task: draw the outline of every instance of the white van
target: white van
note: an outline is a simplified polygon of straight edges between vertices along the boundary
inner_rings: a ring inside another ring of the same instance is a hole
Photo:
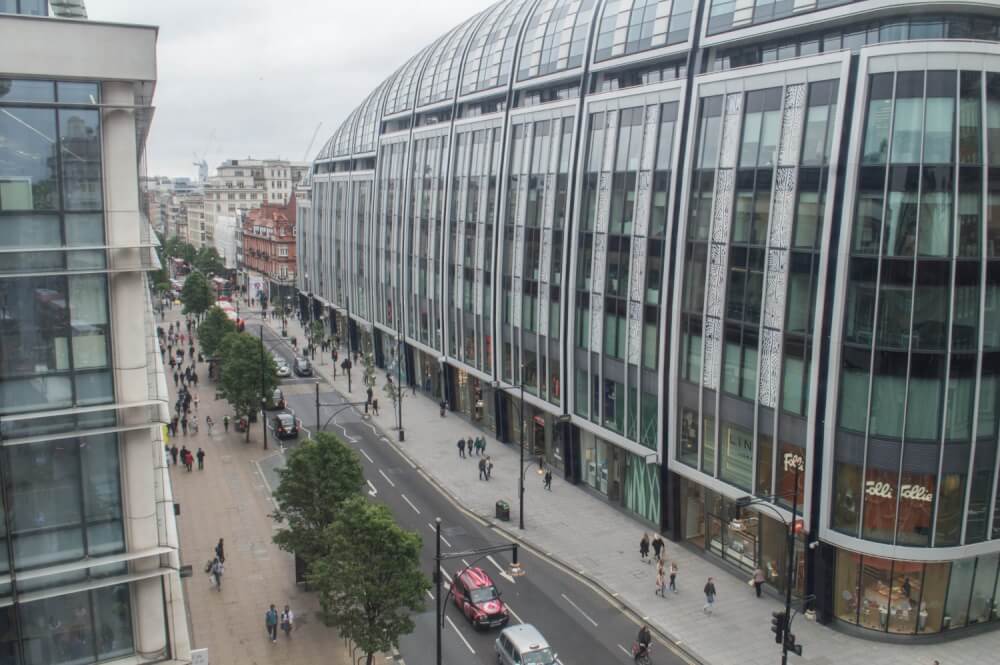
[[[505,628],[495,641],[495,647],[497,654],[497,661],[499,665],[555,665],[558,654],[554,653],[541,633],[533,626],[529,624],[520,624]]]

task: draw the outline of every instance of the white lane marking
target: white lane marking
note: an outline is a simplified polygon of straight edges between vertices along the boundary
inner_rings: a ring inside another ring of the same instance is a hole
[[[358,439],[354,437],[349,434],[344,426],[339,423],[333,423],[344,432],[345,439],[346,437],[350,443],[357,443]]]
[[[510,574],[505,571],[503,567],[499,565],[497,561],[491,555],[487,555],[487,559],[496,567],[502,577],[510,583],[515,584],[516,583],[514,579]]]
[[[456,633],[472,654],[476,653],[471,645],[462,634],[449,616],[446,616],[446,619]]]
[[[434,599],[434,595],[432,594],[430,590],[426,590],[427,595],[433,600]]]
[[[307,438],[312,438],[312,434],[311,430],[303,426],[301,429],[307,434]]]
[[[385,474],[383,470],[379,469],[378,471],[390,486],[394,488],[395,486],[394,482]]]
[[[370,463],[374,463],[372,458],[368,455],[364,449],[359,449],[359,451]]]
[[[402,497],[405,502],[414,510],[416,514],[420,515],[420,510],[404,495],[406,494],[401,494]]]
[[[439,566],[439,569],[442,575],[446,585],[450,585],[451,577],[447,571],[442,567],[444,566]]]
[[[366,481],[370,488],[369,495],[373,497],[377,495],[377,490],[370,480]]]
[[[467,561],[466,559],[462,558],[461,560],[465,567],[469,569],[470,565]]]
[[[556,663],[557,661],[558,665],[564,665],[564,663],[560,660],[562,659],[556,658]]]
[[[451,543],[442,535],[440,540],[450,548],[452,547]],[[432,530],[431,531],[436,533],[436,529],[434,525],[430,523],[427,523],[428,527]]]
[[[573,607],[586,619],[596,628],[599,624],[590,617],[574,602],[567,596],[564,593],[560,596],[565,600]]]
[[[509,604],[505,604],[509,612],[517,619],[518,623],[524,623],[523,619],[517,614]]]
[[[386,443],[390,443],[389,439],[386,437],[381,435],[380,440],[381,441]]]
[[[363,424],[365,424],[372,430],[373,434],[376,434],[377,436],[377,431],[376,429],[371,423],[367,422]]]
[[[633,654],[623,646],[621,644],[617,644],[618,648],[622,650],[626,655],[631,657]]]

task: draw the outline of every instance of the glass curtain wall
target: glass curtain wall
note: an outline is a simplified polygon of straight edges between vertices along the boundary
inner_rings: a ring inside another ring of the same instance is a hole
[[[653,450],[658,442],[657,376],[663,351],[659,323],[664,264],[668,241],[666,228],[669,205],[670,170],[677,110],[677,102],[631,106],[624,102],[621,107],[593,112],[589,115],[579,229],[576,239],[576,284],[574,322],[575,413]]]
[[[810,371],[821,252],[837,98],[838,81],[830,80],[702,98],[700,103],[680,291],[679,426],[676,454],[679,461],[748,492],[777,496],[777,502],[789,507],[794,496],[801,507],[804,498],[806,450],[809,433]]]
[[[445,133],[413,140],[414,157],[410,183],[409,220],[404,229],[406,262],[403,268],[408,286],[402,290],[408,294],[409,302],[406,331],[409,336],[429,346],[442,350],[439,302],[441,273],[440,242],[445,203],[445,188],[448,153],[448,137]]]
[[[512,125],[506,203],[502,233],[501,377],[512,385],[524,385],[525,391],[555,404],[561,404],[561,375],[560,366],[563,238],[568,198],[568,177],[573,134],[573,117],[557,115],[543,119],[527,118]]]
[[[493,371],[492,304],[493,253],[499,165],[501,158],[501,127],[492,125],[456,133],[452,166],[447,256],[449,260],[446,288],[449,305],[449,353],[468,365],[487,373]]]
[[[982,195],[993,174],[989,132],[983,133],[984,108],[988,113],[991,93],[1000,105],[1000,75],[975,71],[928,71],[878,73],[868,77],[861,160],[850,249],[840,382],[832,527],[853,537],[905,546],[944,547],[985,540],[996,462],[996,348],[987,332],[995,327],[988,315],[980,321],[984,296],[989,310],[990,271],[997,261],[989,242],[989,220]]]
[[[372,244],[372,219],[371,210],[372,182],[371,178],[353,179],[351,185],[352,190],[351,201],[353,213],[351,226],[355,229],[351,251],[352,255],[347,258],[351,273],[349,277],[351,298],[350,303],[352,315],[371,321],[371,313],[368,297],[370,293],[369,285],[371,278],[368,271],[370,251]]]
[[[375,294],[375,321],[394,329],[398,324],[399,309],[402,305],[400,298],[401,258],[399,249],[401,236],[406,230],[402,223],[404,212],[406,179],[404,175],[408,144],[406,138],[381,145],[378,166],[378,187],[375,225],[377,234],[374,245],[375,258],[374,265],[378,279],[374,286]]]

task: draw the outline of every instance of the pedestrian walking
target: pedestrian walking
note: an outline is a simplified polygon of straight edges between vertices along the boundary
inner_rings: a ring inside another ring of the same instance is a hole
[[[265,623],[268,635],[272,643],[276,643],[277,628],[279,620],[279,616],[273,604],[272,604],[266,613],[265,618]]]
[[[677,592],[676,579],[678,572],[678,567],[676,562],[671,562],[669,573],[669,587],[672,592],[676,594]]]
[[[170,449],[170,454],[174,465],[176,466],[178,458],[179,451],[176,445],[172,445]]]
[[[207,414],[206,419],[206,424],[209,436],[213,435],[214,426],[214,422],[211,416]]]
[[[211,564],[210,573],[213,582],[218,592],[221,592],[221,587],[224,570],[224,564],[216,557]]]
[[[465,448],[466,444],[465,439],[460,438],[457,443],[458,448],[460,457],[463,458],[465,457]]]
[[[186,417],[185,417],[181,419],[181,422],[182,432],[185,437],[187,435],[188,427],[188,422]]]
[[[375,416],[379,415],[379,408],[378,399],[376,398],[372,400],[372,410]]]
[[[664,542],[661,536],[657,532],[654,536],[652,540],[652,546],[654,554],[655,561],[661,561],[661,554],[664,548]]]
[[[199,432],[199,428],[197,416],[192,418],[190,423],[190,427],[192,435],[197,435]]]
[[[703,591],[705,596],[706,602],[703,608],[703,612],[709,615],[712,615],[713,608],[717,595],[713,577],[709,577],[704,587]]]
[[[766,579],[764,572],[761,568],[757,568],[754,572],[751,582],[755,589],[756,598],[761,598],[762,594],[762,587]]]
[[[482,437],[481,438],[481,443],[480,448],[481,454],[485,455],[485,451],[487,446],[487,441],[484,436]]]
[[[486,459],[481,457],[478,463],[479,475],[479,480],[486,480]]]
[[[665,578],[663,562],[660,561],[657,568],[655,583],[655,594],[665,598]]]
[[[223,421],[225,433],[228,433],[230,423],[230,419],[228,415],[224,415]]]
[[[367,399],[367,403],[366,406],[372,402],[373,396],[373,391],[371,386],[368,386],[366,390]]]
[[[648,533],[644,533],[640,541],[639,550],[641,561],[644,563],[649,563],[648,557],[650,545],[650,539]]]
[[[286,638],[290,638],[290,635],[294,627],[294,615],[289,606],[286,604],[281,614],[280,620],[281,630],[285,633]]]
[[[194,408],[195,413],[199,413],[198,412],[200,401],[198,394],[194,394],[193,400]],[[191,378],[189,378],[189,381],[191,381]]]
[[[544,488],[549,491],[551,491],[552,475],[551,470],[546,470],[544,477]]]
[[[221,562],[225,563],[224,546],[224,539],[220,538],[215,548],[215,552],[216,556]]]
[[[196,455],[198,466],[198,470],[204,470],[204,459],[206,455],[202,448],[199,447]]]
[[[492,475],[493,463],[490,457],[488,455],[486,458],[486,480],[489,481]]]
[[[173,374],[173,379],[175,384],[175,388],[178,388],[179,378],[178,372],[174,371]]]

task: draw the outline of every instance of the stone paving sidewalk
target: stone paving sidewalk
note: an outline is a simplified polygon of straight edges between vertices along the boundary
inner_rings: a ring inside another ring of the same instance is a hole
[[[780,661],[780,649],[770,631],[771,612],[782,609],[783,602],[768,596],[757,600],[745,576],[734,576],[688,546],[667,541],[666,559],[677,562],[679,592],[664,599],[654,595],[654,568],[639,561],[638,544],[645,527],[584,490],[555,478],[550,492],[543,489],[541,477],[530,467],[526,475],[525,532],[517,528],[517,488],[519,455],[516,446],[502,444],[453,411],[441,419],[436,401],[421,392],[414,396],[408,390],[402,404],[406,441],[400,444],[394,429],[397,418],[382,388],[385,381],[385,370],[377,370],[377,390],[381,413],[371,420],[443,490],[472,512],[493,522],[495,500],[503,498],[511,504],[511,522],[496,525],[577,571],[623,601],[699,661],[711,665],[770,665]],[[794,631],[805,652],[802,658],[792,655],[789,662],[810,665],[873,663],[880,665],[932,665],[936,659],[943,665],[979,665],[997,661],[1000,633],[992,632],[935,645],[894,645],[856,638],[798,617]],[[494,461],[493,479],[488,482],[478,480],[477,458],[459,458],[456,441],[471,436],[486,436],[488,453]],[[329,357],[320,365],[318,355],[313,367],[342,394],[347,396],[347,381],[339,367],[334,381]],[[712,616],[702,613],[704,599],[701,590],[709,576],[715,576],[718,598]],[[351,399],[364,400],[359,368],[354,369]],[[305,340],[303,329],[297,321],[289,320],[289,334]],[[280,321],[268,323],[280,332]],[[634,636],[621,636],[626,644]]]
[[[274,524],[268,515],[273,509],[268,490],[257,470],[256,461],[281,452],[262,449],[259,424],[252,430],[249,444],[231,427],[228,435],[223,431],[222,418],[230,410],[227,403],[214,400],[215,387],[207,378],[207,364],[198,364],[199,386],[192,391],[199,395],[199,434],[178,435],[172,442],[196,452],[199,446],[206,452],[204,471],[187,472],[181,464],[169,467],[174,496],[182,511],[177,519],[183,563],[193,565],[193,576],[184,580],[193,649],[208,648],[211,665],[345,665],[352,662],[335,630],[323,626],[316,618],[318,603],[316,596],[302,591],[295,585],[293,558],[271,542]],[[267,640],[263,616],[271,602],[280,610],[287,602],[295,614],[295,628],[289,640],[280,632],[277,644]],[[212,586],[204,568],[219,538],[225,538],[225,571],[221,593]],[[217,425],[210,438],[204,420],[210,414]],[[180,315],[174,309],[161,325],[165,328]],[[170,377],[171,409],[177,391]]]

